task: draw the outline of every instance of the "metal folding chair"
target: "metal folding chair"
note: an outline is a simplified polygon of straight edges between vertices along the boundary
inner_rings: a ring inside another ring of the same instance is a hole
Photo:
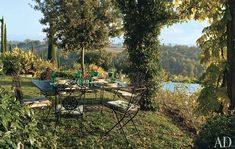
[[[58,100],[59,102],[57,106],[56,104],[56,111],[59,117],[62,115],[73,116],[71,115],[78,116],[82,116],[83,114],[83,107],[84,106],[80,105],[81,98],[82,100],[83,93],[76,92],[74,91],[78,90],[78,86],[76,86],[76,84],[71,81],[68,81],[63,84],[59,84],[55,87],[57,96],[58,96]]]
[[[140,134],[137,128],[137,126],[134,120],[140,109],[140,108],[139,104],[141,99],[145,98],[147,87],[143,84],[144,80],[144,78],[138,82],[137,81],[137,78],[143,77],[140,75],[138,76],[136,76],[136,77],[133,81],[135,80],[136,82],[135,82],[127,88],[121,88],[114,90],[115,96],[115,100],[109,101],[105,103],[105,105],[106,107],[111,109],[116,121],[116,122],[109,130],[105,132],[104,136],[108,136],[106,135],[114,129],[114,128],[119,127],[119,129],[122,134],[128,143],[127,136],[127,135],[124,130],[123,127],[130,123],[133,125],[136,132],[140,138],[141,138]]]
[[[84,94],[85,93],[78,91],[82,88],[78,89],[77,86],[78,88],[77,84],[72,81],[68,81],[63,84],[60,84],[55,87],[56,91],[57,97],[56,97],[58,101],[56,103],[56,111],[57,123],[60,122],[61,122],[61,118],[67,118],[65,119],[71,118],[75,118],[80,121],[79,122],[80,132],[83,133],[83,127],[84,129],[83,122],[84,111],[83,100],[82,102]]]
[[[22,104],[29,107],[30,108],[39,108],[43,109],[45,108],[49,108],[49,113],[48,111],[47,117],[49,114],[51,109],[51,105],[52,105],[50,100],[49,100],[45,97],[36,97],[28,99],[26,99],[23,97],[23,93],[21,88],[21,84],[20,77],[17,75],[13,75],[12,78],[12,86],[14,89],[16,99]]]

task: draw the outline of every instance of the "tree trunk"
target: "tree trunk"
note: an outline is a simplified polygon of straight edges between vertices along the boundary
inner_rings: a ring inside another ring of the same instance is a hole
[[[228,3],[228,9],[230,10],[231,16],[231,20],[228,21],[227,26],[227,59],[229,67],[227,75],[227,89],[228,97],[230,98],[231,104],[230,109],[234,109],[235,107],[235,46],[234,48],[235,44],[235,1],[233,0],[229,0]]]
[[[85,66],[84,61],[85,53],[85,49],[83,46],[81,49],[81,64],[82,76],[86,75],[85,74]]]

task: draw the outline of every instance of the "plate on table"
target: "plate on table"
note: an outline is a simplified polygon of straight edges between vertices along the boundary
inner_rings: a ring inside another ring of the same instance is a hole
[[[107,81],[103,79],[98,79],[100,80],[96,80],[89,83],[99,86],[101,86],[108,83]]]
[[[70,82],[70,80],[68,79],[58,79],[57,81],[56,79],[56,84],[65,84]]]
[[[115,87],[113,88],[118,87],[119,87],[117,83],[106,83],[105,86],[111,87]]]
[[[115,84],[116,83],[118,87],[128,87],[128,84],[126,82],[118,81],[120,80],[115,80]]]

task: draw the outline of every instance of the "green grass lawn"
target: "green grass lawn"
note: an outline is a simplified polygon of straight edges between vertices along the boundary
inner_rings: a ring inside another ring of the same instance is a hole
[[[118,129],[114,129],[107,137],[101,137],[104,133],[109,128],[114,124],[115,120],[110,110],[104,107],[102,114],[99,109],[93,108],[89,108],[84,114],[84,121],[83,119],[84,128],[82,132],[80,130],[80,119],[72,118],[62,118],[60,123],[58,125],[55,121],[55,118],[53,114],[50,115],[48,120],[44,121],[45,125],[49,126],[49,131],[53,132],[57,139],[57,147],[60,148],[126,148],[160,148],[158,149],[167,148],[191,148],[192,143],[192,139],[187,134],[182,131],[175,125],[174,125],[170,119],[157,112],[140,112],[136,119],[135,119],[141,135],[142,136],[141,140],[137,135],[130,135],[134,132],[132,125],[127,125],[125,131],[128,135],[129,145],[125,140],[121,134]],[[24,97],[28,98],[35,96],[40,96],[40,92],[31,82],[32,78],[22,78],[22,88],[24,93]],[[11,90],[11,77],[7,76],[0,76],[0,85],[6,89]],[[112,97],[109,94],[108,97]]]

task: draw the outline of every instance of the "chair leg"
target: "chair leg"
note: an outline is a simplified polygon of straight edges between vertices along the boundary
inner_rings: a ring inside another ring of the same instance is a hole
[[[140,134],[139,130],[138,130],[136,125],[133,119],[131,119],[131,121],[134,126],[135,130],[137,133],[137,134],[143,143],[142,136],[141,138]]]
[[[56,110],[55,113],[56,119],[56,123],[60,123],[61,117],[60,112]]]
[[[112,111],[117,122],[114,126],[107,131],[105,132],[104,136],[108,136],[106,135],[113,130],[116,126],[119,126],[119,132],[120,130],[125,139],[128,144],[129,144],[129,142],[126,136],[127,136],[123,128],[123,125],[120,123],[124,120],[125,116],[124,114],[120,120],[118,117],[118,115],[116,111],[114,110],[112,110]]]
[[[119,123],[124,119],[124,115],[114,126],[107,131],[106,131],[104,136],[105,136],[111,131],[118,125],[119,125]],[[114,112],[114,110],[111,111]]]
[[[101,104],[100,112],[102,116],[103,115],[103,111],[104,103],[104,94],[105,90],[103,89],[104,90],[100,90],[100,94]]]
[[[132,116],[129,115],[130,119],[123,124],[122,127],[123,127],[129,123],[131,121],[134,127],[136,132],[137,132],[137,134],[142,141],[143,141],[141,136],[140,135],[139,130],[138,130],[136,125],[133,119],[134,119],[134,118],[138,113],[138,111]]]
[[[49,108],[46,118],[47,119],[51,112],[52,107],[49,107]]]
[[[122,120],[124,120],[123,118],[120,122],[120,120],[119,120],[117,112],[113,110],[114,116],[117,122],[119,127],[119,132],[121,129],[121,132],[123,135],[127,143],[129,144],[129,142],[127,138],[127,136],[123,128],[123,126],[121,122],[123,121]],[[123,117],[125,117],[124,115]]]
[[[137,114],[139,112],[137,112],[132,116],[128,116],[131,118],[123,124],[123,126],[127,125],[130,121],[134,119],[134,118]]]
[[[81,130],[79,130],[81,134],[81,136],[84,136],[84,134],[83,130],[85,127],[83,123],[84,117],[83,113],[81,116],[81,119],[79,116],[80,121],[79,119],[79,129]]]

